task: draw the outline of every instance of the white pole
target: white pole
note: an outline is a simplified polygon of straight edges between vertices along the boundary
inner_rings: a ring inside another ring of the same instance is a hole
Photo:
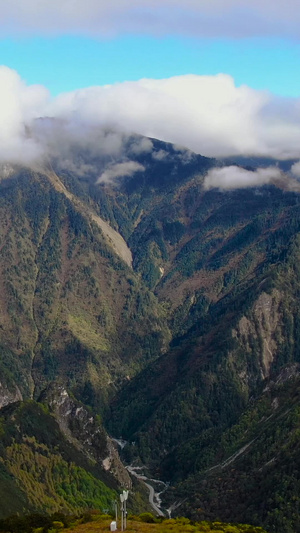
[[[121,508],[121,531],[124,531],[124,493],[122,494],[120,494]]]
[[[126,530],[127,525],[126,512],[126,498],[124,501],[124,529]]]
[[[126,503],[128,496],[129,491],[127,490],[128,491],[123,490],[123,494],[124,508],[124,520],[125,528],[124,528],[126,531],[127,523],[127,518],[126,507]]]

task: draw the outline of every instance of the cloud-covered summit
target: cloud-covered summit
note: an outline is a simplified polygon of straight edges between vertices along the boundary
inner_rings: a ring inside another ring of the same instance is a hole
[[[108,37],[128,33],[159,35],[191,35],[199,37],[219,37],[239,38],[263,36],[270,36],[300,39],[300,8],[297,0],[287,0],[283,3],[269,0],[227,0],[153,0],[112,0],[108,2],[104,0],[46,0],[39,2],[33,0],[24,0],[17,2],[1,0],[1,20],[0,25],[2,34],[11,35],[22,33],[28,35],[52,34],[56,35],[64,33]]]
[[[29,165],[43,164],[50,160],[58,161],[60,169],[69,169],[81,176],[89,176],[101,182],[144,171],[143,165],[135,160],[142,154],[147,154],[155,161],[164,161],[170,156],[162,149],[155,149],[149,137],[172,143],[176,146],[184,146],[189,150],[202,155],[217,157],[247,155],[300,160],[300,99],[280,99],[266,92],[256,91],[247,86],[237,87],[230,76],[223,74],[215,76],[180,76],[161,80],[145,79],[135,82],[126,82],[108,86],[90,87],[51,98],[46,88],[42,86],[28,86],[16,72],[6,67],[0,67],[0,162],[2,166],[12,163]],[[262,169],[252,172],[236,167],[216,168],[209,173],[205,181],[205,188],[219,187],[223,189],[254,186],[264,183],[282,183],[286,178],[278,168]],[[290,172],[296,178],[300,177],[299,163],[295,163]],[[189,159],[191,152],[183,150],[182,157]],[[101,158],[102,167],[96,163]]]
[[[29,136],[28,127],[34,119],[38,117],[44,112],[45,104],[48,100],[49,94],[45,87],[36,85],[28,86],[21,79],[17,73],[5,66],[0,66],[0,161],[28,164],[33,160],[40,157],[44,150],[41,145]]]
[[[256,91],[245,85],[237,87],[230,75],[220,74],[216,76],[204,76],[188,75],[159,80],[143,79],[136,82],[125,82],[109,86],[88,88],[61,95],[54,101],[52,113],[65,117],[75,113],[83,120],[87,120],[93,123],[110,124],[113,128],[123,131],[132,131],[147,136],[186,146],[192,150],[203,155],[220,157],[241,154],[265,155],[284,159],[299,156],[300,136],[300,100],[278,98],[265,91]]]
[[[229,75],[206,76],[186,75],[161,80],[145,79],[135,82],[125,82],[107,86],[92,87],[62,94],[53,99],[44,86],[27,86],[16,72],[6,67],[0,67],[0,161],[28,163],[56,152],[58,156],[67,157],[70,145],[113,154],[123,143],[122,136],[134,133],[184,146],[197,153],[207,156],[220,157],[238,155],[252,155],[272,157],[280,159],[300,158],[300,99],[280,99],[267,92],[256,91],[245,85],[237,87]],[[151,141],[143,141],[146,146],[134,145],[131,150],[151,150]],[[111,132],[101,136],[99,130]]]

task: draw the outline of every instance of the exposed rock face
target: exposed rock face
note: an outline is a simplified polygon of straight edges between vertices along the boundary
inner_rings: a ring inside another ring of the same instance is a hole
[[[101,229],[108,243],[119,256],[130,268],[132,265],[132,254],[125,241],[122,236],[100,217],[94,213],[89,208],[87,213],[87,208],[67,190],[65,186],[54,172],[47,173],[47,174],[51,182],[58,191],[63,193],[66,197],[74,202],[78,210],[83,213],[88,215]]]
[[[67,391],[62,385],[52,384],[42,395],[40,400],[48,404],[55,415],[61,430],[68,440],[79,449],[93,461],[102,464],[104,470],[109,471],[115,478],[122,487],[129,488],[132,486],[130,476],[120,460],[118,453],[112,441],[106,433],[97,417],[92,415],[86,408],[70,396]]]
[[[18,387],[16,385],[14,391],[9,390],[1,381],[0,384],[0,409],[5,406],[18,401],[22,401],[22,395]]]
[[[264,392],[270,391],[274,385],[281,385],[289,381],[295,380],[299,378],[300,370],[300,364],[298,363],[292,363],[281,369],[275,381],[270,380],[264,389]],[[276,398],[275,398],[274,401],[276,405]]]
[[[253,307],[253,318],[250,319],[244,316],[240,319],[237,330],[233,330],[233,336],[238,338],[247,352],[251,353],[254,339],[260,343],[260,359],[259,363],[261,371],[262,378],[269,377],[271,365],[276,355],[278,347],[278,341],[281,337],[282,318],[279,308],[281,300],[281,296],[279,291],[275,290],[270,294],[262,292]]]
[[[281,384],[286,382],[287,381],[295,379],[299,376],[300,368],[300,367],[299,363],[294,363],[288,365],[282,369],[277,377],[276,382],[276,384]]]
[[[261,337],[262,341],[262,372],[264,377],[268,377],[270,372],[270,368],[275,356],[277,348],[277,344],[274,337],[276,331],[280,330],[281,322],[281,316],[279,311],[280,297],[279,291],[274,290],[271,296],[263,292],[259,297],[254,308],[254,314],[257,321],[256,325],[257,335]]]

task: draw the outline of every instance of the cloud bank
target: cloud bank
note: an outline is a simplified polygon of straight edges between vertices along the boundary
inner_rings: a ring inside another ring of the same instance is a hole
[[[206,191],[213,188],[218,188],[222,190],[229,190],[239,188],[245,188],[259,186],[276,182],[282,178],[283,174],[278,167],[259,168],[255,171],[251,171],[235,166],[229,166],[227,167],[211,169],[206,175],[203,186]]]
[[[21,79],[16,72],[6,67],[2,66],[0,69],[0,161],[19,163],[29,163],[33,160],[40,157],[43,152],[43,148],[28,135],[27,125],[42,114],[49,96],[48,92],[43,86],[27,86]]]
[[[52,157],[59,159],[62,165],[71,169],[72,163],[83,175],[91,170],[81,158],[80,153],[88,153],[91,161],[99,155],[105,157],[108,166],[122,162],[119,157],[125,146],[129,153],[129,160],[142,153],[152,153],[154,158],[164,160],[164,151],[154,152],[152,140],[137,137],[128,145],[128,138],[133,133],[155,138],[181,146],[203,155],[217,157],[243,155],[265,156],[281,159],[300,159],[300,99],[281,99],[263,91],[256,91],[245,85],[237,87],[230,76],[223,74],[215,76],[180,76],[161,80],[145,79],[135,82],[125,82],[109,86],[93,87],[62,94],[52,100],[45,86],[27,86],[16,72],[6,67],[0,67],[0,162],[29,164]],[[300,170],[295,166],[293,170],[295,177]]]
[[[264,168],[258,168],[254,172],[234,165],[226,167],[218,167],[210,169],[205,178],[203,184],[203,189],[208,190],[216,188],[222,191],[245,188],[257,187],[265,185],[272,184],[286,190],[300,192],[300,182],[292,178],[276,166],[272,166]]]
[[[119,131],[136,133],[185,146],[194,151],[203,155],[220,157],[241,154],[251,154],[269,156],[285,159],[300,157],[300,99],[289,99],[277,98],[266,92],[254,90],[245,85],[236,88],[233,78],[225,74],[214,76],[201,76],[191,75],[179,76],[161,80],[145,79],[135,82],[125,82],[108,86],[87,88],[58,96],[49,109],[50,114],[66,119],[75,116],[79,120],[95,125],[107,126]]]
[[[84,0],[44,0],[40,2],[33,0],[21,0],[17,2],[1,0],[1,31],[3,35],[26,34],[34,35],[66,33],[104,37],[127,33],[159,35],[177,34],[202,37],[219,37],[242,38],[256,36],[269,36],[295,38],[300,38],[300,9],[298,0],[287,0],[283,2],[275,2],[271,0],[222,0],[135,0],[124,0]]]

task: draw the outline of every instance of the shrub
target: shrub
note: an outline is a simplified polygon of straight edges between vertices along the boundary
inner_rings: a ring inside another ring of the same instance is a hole
[[[139,515],[139,520],[146,523],[154,523],[155,521],[155,517],[149,512],[144,512]]]

